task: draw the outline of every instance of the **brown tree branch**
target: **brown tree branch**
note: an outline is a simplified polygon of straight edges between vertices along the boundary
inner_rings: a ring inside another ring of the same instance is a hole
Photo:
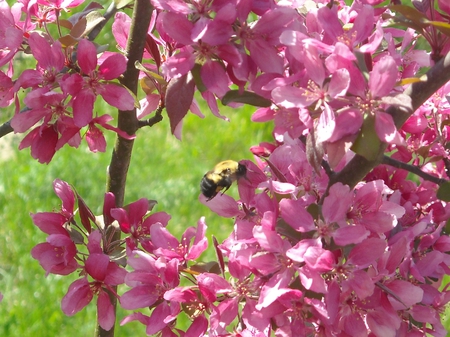
[[[396,128],[400,128],[403,124],[412,114],[418,108],[441,87],[450,80],[450,52],[429,70],[426,74],[421,77],[422,81],[414,83],[405,90],[404,94],[410,97],[412,109],[408,111],[404,108],[396,106],[390,106],[386,111],[393,117]],[[332,185],[338,182],[348,185],[352,188],[360,181],[376,166],[382,162],[385,150],[387,147],[387,143],[381,143],[376,160],[369,160],[360,155],[356,154],[344,168],[331,177],[328,188]]]
[[[11,126],[10,121],[8,121],[6,122],[0,126],[0,138],[1,138],[12,132],[13,132],[13,128]]]
[[[123,76],[122,84],[135,94],[137,94],[139,70],[135,66],[136,61],[141,62],[146,41],[150,21],[153,8],[148,0],[135,0],[132,18],[132,24],[130,28],[129,37],[126,50],[128,59],[127,68]],[[123,206],[127,173],[129,168],[134,141],[117,136],[115,146],[113,150],[108,173],[107,190],[115,195],[117,208]],[[119,111],[118,120],[118,127],[132,136],[138,130],[138,121],[136,117],[136,109],[129,111]],[[104,330],[97,324],[96,337],[114,337],[114,327],[108,331]],[[115,296],[110,293],[111,302],[116,309],[117,300]],[[112,241],[116,241],[120,240],[120,232],[116,230]]]

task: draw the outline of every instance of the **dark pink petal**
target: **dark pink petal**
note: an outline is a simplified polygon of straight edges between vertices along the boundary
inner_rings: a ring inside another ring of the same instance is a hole
[[[258,39],[259,40],[253,40],[247,41],[247,47],[250,52],[250,56],[252,59],[261,70],[261,71],[265,72],[281,74],[283,73],[283,60],[274,48],[266,41]]]
[[[164,295],[164,299],[171,301],[173,301],[183,303],[192,302],[198,300],[198,296],[197,295],[191,288],[187,287],[178,287],[173,289],[166,291]]]
[[[88,89],[83,89],[76,95],[73,101],[73,114],[74,124],[78,127],[83,127],[87,125],[91,122],[93,114],[94,103],[96,99],[96,95],[92,91]]]
[[[76,254],[76,249],[74,244],[72,242],[72,246],[67,249],[64,247],[59,248],[50,244],[41,244],[36,246],[32,251],[32,256],[39,261],[40,265],[45,269],[47,275],[50,273],[60,275],[69,275],[80,267],[74,258]]]
[[[180,77],[187,74],[195,65],[195,55],[192,48],[185,47],[187,48],[181,48],[180,52],[168,58],[162,65],[162,73],[170,79]]]
[[[52,66],[51,55],[51,47],[49,42],[43,37],[37,33],[31,33],[29,39],[28,39],[31,50],[34,57],[38,62],[39,66],[44,69],[48,69]]]
[[[306,211],[304,201],[300,199],[298,200],[282,199],[280,203],[280,207],[281,217],[293,228],[297,231],[302,232],[306,232],[311,231],[316,229],[312,216]]]
[[[91,42],[86,39],[81,39],[78,46],[78,53],[77,55],[78,59],[78,63],[80,67],[84,74],[88,75],[92,72],[97,68],[97,53],[95,45]]]
[[[105,152],[106,150],[106,141],[102,131],[94,125],[91,124],[85,136],[89,147],[90,151],[95,153],[98,152]]]
[[[393,215],[382,212],[374,212],[368,213],[363,215],[360,221],[366,228],[373,232],[381,234],[389,231],[393,229],[397,223],[396,219]]]
[[[103,254],[90,254],[86,260],[85,263],[85,268],[87,273],[93,278],[98,281],[103,281],[105,278],[107,274],[107,269],[110,262],[109,258],[107,255]]]
[[[305,253],[304,258],[305,261],[312,271],[313,270],[320,272],[324,272],[332,270],[334,267],[336,262],[333,253],[320,247],[314,246],[316,247],[309,247]]]
[[[95,230],[97,231],[94,231],[89,234],[87,247],[90,254],[103,254],[103,250],[101,246],[102,236],[99,230]]]
[[[368,313],[366,318],[367,324],[372,332],[376,336],[396,336],[396,330],[400,327],[401,319],[396,315],[391,313],[384,310],[373,310]]]
[[[115,310],[111,303],[108,293],[104,291],[100,291],[98,295],[97,304],[97,317],[99,324],[103,329],[108,331],[114,326],[115,322]]]
[[[435,275],[434,274],[438,268],[438,266],[443,260],[443,255],[441,252],[437,251],[432,251],[421,257],[416,262],[417,269],[423,277]]]
[[[121,208],[114,208],[110,210],[111,217],[116,220],[117,220],[121,229],[124,233],[130,233],[132,225],[128,217],[128,214],[125,209]]]
[[[126,68],[127,61],[124,55],[117,53],[115,53],[110,56],[99,66],[98,70],[100,78],[107,80],[111,80],[117,78],[125,72]]]
[[[107,270],[106,276],[104,280],[104,283],[108,285],[115,286],[119,285],[124,283],[126,275],[127,275],[127,271],[114,262],[110,261]]]
[[[156,247],[165,249],[171,251],[171,250],[176,251],[178,248],[179,243],[177,239],[164,227],[159,223],[155,223],[150,229],[151,239],[155,246]]]
[[[128,205],[128,215],[130,223],[137,225],[141,222],[146,213],[149,209],[149,200],[145,198],[142,198]]]
[[[363,5],[357,8],[358,14],[355,19],[354,24],[350,33],[350,34],[355,35],[355,43],[361,42],[367,39],[372,32],[373,28],[371,23],[375,21],[374,14],[373,6]]]
[[[130,322],[134,321],[138,321],[143,324],[146,325],[148,325],[149,317],[139,312],[134,312],[134,313],[125,317],[120,323],[121,326]]]
[[[357,245],[351,250],[347,263],[355,265],[361,268],[366,267],[373,263],[384,253],[386,246],[386,241],[381,239],[375,238],[369,238]]]
[[[62,300],[61,305],[61,309],[66,315],[71,316],[75,314],[84,308],[88,304],[89,304],[93,297],[93,293],[88,282],[86,278],[82,278],[73,282],[69,287],[68,291]]]
[[[31,214],[32,219],[34,224],[43,232],[49,234],[64,234],[68,235],[66,230],[62,226],[66,223],[67,219],[66,217],[58,213],[46,212],[40,212],[42,213]]]
[[[116,84],[104,84],[99,92],[100,94],[107,103],[119,109],[119,110],[128,111],[133,110],[135,106],[135,99],[128,90],[120,85]]]
[[[152,305],[159,299],[159,295],[155,288],[156,287],[144,286],[139,286],[133,288],[125,293],[120,297],[120,303],[123,308],[127,310],[135,310],[135,309],[148,307]]]
[[[166,327],[169,322],[167,319],[172,313],[171,307],[164,301],[154,309],[150,317],[147,322],[146,334],[150,336],[150,335],[154,335],[165,327]]]
[[[374,291],[375,287],[375,283],[374,282],[366,271],[362,270],[355,270],[349,277],[346,283],[350,289],[355,292],[359,299],[362,300],[372,295]]]
[[[329,7],[323,6],[318,10],[317,14],[317,18],[325,32],[327,36],[329,36],[332,40],[337,41],[339,37],[343,35],[344,31],[340,22],[339,21],[336,11],[332,11]]]
[[[201,273],[197,278],[199,289],[204,297],[209,301],[214,302],[219,294],[223,294],[231,292],[232,288],[228,281],[227,281],[220,276],[215,274],[209,273]]]
[[[204,64],[201,68],[200,73],[202,81],[207,89],[219,97],[223,97],[228,90],[228,87],[230,81],[222,65],[218,62],[213,61],[209,61]]]
[[[199,197],[200,202],[204,205],[211,209],[212,211],[221,216],[228,218],[234,217],[240,215],[244,215],[238,204],[233,198],[226,194],[219,194],[212,199],[208,201],[206,197],[202,193]]]
[[[425,323],[434,324],[438,323],[440,320],[438,312],[433,308],[428,306],[420,305],[414,305],[409,312],[410,312],[412,316],[416,321]]]
[[[364,337],[368,336],[367,329],[363,319],[358,312],[352,313],[351,312],[346,315],[343,315],[340,320],[339,325],[344,331],[348,336],[353,336]]]
[[[284,242],[282,238],[278,233],[271,229],[267,226],[255,226],[253,229],[253,236],[258,242],[264,250],[271,252],[284,252]],[[267,214],[268,212],[264,213]]]
[[[208,320],[203,316],[199,316],[194,320],[190,326],[186,331],[186,336],[195,337],[199,337],[203,336],[207,329],[208,325]]]
[[[49,163],[53,157],[55,153],[55,149],[58,139],[58,135],[52,126],[47,127],[43,127],[35,129],[26,136],[21,142],[21,146],[26,144],[31,140],[31,153],[32,157],[36,159],[41,163]]]
[[[172,38],[176,41],[184,45],[190,45],[194,42],[191,37],[191,33],[193,28],[193,23],[187,19],[185,15],[179,13],[169,12],[163,12],[159,14],[158,19],[161,22],[165,32]]]
[[[11,121],[11,126],[14,130],[16,132],[20,133],[25,132],[29,129],[39,121],[51,113],[51,110],[47,108],[42,108],[40,109],[35,109],[18,113],[14,115]]]
[[[333,184],[330,188],[328,196],[324,200],[322,210],[323,215],[327,223],[340,222],[346,219],[346,214],[349,209],[350,208],[353,196],[353,193],[348,186],[343,184],[339,182],[340,183]]]
[[[345,246],[351,244],[358,244],[368,237],[370,233],[365,226],[359,225],[344,225],[342,228],[338,228],[332,235],[334,239],[336,244],[340,246]]]
[[[59,197],[62,202],[62,211],[68,214],[73,215],[75,202],[75,196],[73,191],[70,185],[66,182],[59,179],[55,179],[53,183],[53,187],[56,195]]]
[[[196,259],[207,249],[208,245],[208,240],[205,235],[207,227],[205,222],[205,218],[201,217],[198,222],[197,224],[197,228],[195,232],[195,236],[194,241],[191,247],[187,256],[186,255],[186,259],[190,260],[194,260]]]
[[[392,291],[392,294],[388,293],[388,298],[391,304],[395,310],[404,310],[422,301],[424,292],[420,287],[416,286],[409,282],[401,280],[393,280],[395,281],[385,283],[385,285],[388,289]]]

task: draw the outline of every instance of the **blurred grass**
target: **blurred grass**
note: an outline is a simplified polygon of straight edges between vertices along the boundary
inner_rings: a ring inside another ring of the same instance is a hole
[[[0,336],[86,336],[93,335],[96,311],[94,302],[73,317],[66,317],[60,309],[60,302],[71,282],[76,279],[77,275],[65,277],[50,275],[46,278],[44,271],[30,255],[30,251],[36,244],[44,241],[46,236],[32,224],[29,213],[57,210],[60,204],[52,189],[53,179],[59,178],[73,184],[95,213],[100,214],[105,190],[106,171],[114,141],[113,134],[108,134],[109,146],[106,153],[91,154],[84,143],[78,150],[65,146],[48,165],[41,165],[30,157],[29,150],[17,151],[20,135],[11,135],[1,139],[0,166],[0,290],[5,297],[0,304]],[[183,141],[179,141],[172,136],[167,118],[153,127],[139,130],[135,145],[127,182],[126,203],[145,197],[159,201],[154,210],[164,210],[173,216],[167,228],[178,237],[188,226],[195,226],[200,216],[206,216],[208,239],[213,234],[222,240],[232,231],[233,219],[222,219],[198,202],[200,180],[204,173],[222,159],[252,159],[248,148],[260,141],[270,141],[270,124],[257,124],[249,122],[253,109],[243,109],[235,110],[227,108],[222,111],[230,118],[230,122],[219,120],[204,109],[205,120],[190,114],[186,119],[183,130]],[[121,327],[116,327],[116,336],[145,335],[145,327],[139,323],[133,322]],[[205,255],[207,259],[215,257],[211,247]],[[119,321],[128,313],[120,310],[117,315]],[[232,187],[228,193],[237,196],[236,188]]]

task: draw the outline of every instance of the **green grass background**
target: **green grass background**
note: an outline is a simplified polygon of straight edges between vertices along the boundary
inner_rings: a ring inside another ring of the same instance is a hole
[[[72,317],[66,317],[60,309],[60,302],[71,282],[76,279],[77,274],[64,277],[53,275],[45,277],[45,273],[36,260],[31,258],[30,251],[36,244],[44,241],[46,236],[32,224],[29,213],[57,210],[60,204],[52,189],[53,179],[59,178],[73,184],[96,214],[101,212],[105,188],[106,170],[115,138],[110,133],[107,153],[90,153],[84,143],[78,150],[67,146],[60,150],[49,165],[42,165],[30,157],[29,150],[17,151],[20,135],[11,135],[0,140],[2,146],[0,160],[0,291],[5,296],[0,305],[0,336],[88,336],[93,334],[95,323],[95,306],[92,302],[86,309]],[[206,118],[201,119],[191,114],[186,118],[181,142],[171,135],[168,118],[151,128],[140,129],[137,136],[127,182],[126,203],[145,197],[159,201],[154,210],[164,210],[173,216],[167,227],[178,236],[189,226],[195,226],[200,216],[205,216],[208,227],[207,236],[214,235],[223,240],[232,230],[233,220],[220,218],[198,202],[200,180],[204,173],[220,160],[229,159],[239,160],[253,158],[248,148],[263,140],[270,141],[271,123],[263,124],[250,123],[253,108],[235,110],[225,107],[222,112],[230,118],[230,122],[221,120],[213,116],[204,108]],[[139,323],[133,322],[116,329],[116,336],[145,336],[145,327]],[[120,310],[117,314],[119,321],[128,313]],[[214,256],[213,250],[209,248],[206,258]],[[238,194],[234,186],[229,192],[232,196]]]

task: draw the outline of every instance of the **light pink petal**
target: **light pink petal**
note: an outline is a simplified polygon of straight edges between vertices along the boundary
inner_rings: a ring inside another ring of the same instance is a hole
[[[350,76],[348,70],[344,68],[342,68],[333,73],[331,77],[330,83],[329,83],[327,92],[330,97],[333,98],[339,97],[345,95],[350,84]]]
[[[368,237],[370,233],[365,226],[359,225],[352,226],[348,225],[338,229],[332,235],[334,239],[336,244],[340,246],[345,246],[351,244],[358,244]]]
[[[129,33],[131,24],[131,18],[126,14],[122,12],[117,12],[115,16],[112,26],[112,32],[115,39],[118,45],[123,50],[125,50],[127,43]]]
[[[373,69],[370,74],[369,82],[368,84],[373,97],[381,98],[388,95],[392,90],[397,80],[398,71],[397,66],[393,57],[389,56],[384,56],[375,64]]]
[[[396,128],[392,116],[384,112],[378,111],[375,116],[375,129],[378,136],[383,142],[390,144],[405,145],[405,141],[399,133]]]
[[[350,208],[353,196],[353,192],[350,190],[349,186],[343,184],[339,182],[339,183],[334,184],[330,187],[328,195],[324,200],[322,210],[323,215],[327,223],[338,222],[342,221],[346,219],[346,214]]]

